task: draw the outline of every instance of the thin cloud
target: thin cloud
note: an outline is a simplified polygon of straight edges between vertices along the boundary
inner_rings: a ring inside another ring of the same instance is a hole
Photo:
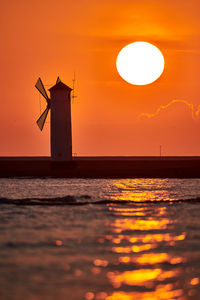
[[[196,107],[191,103],[185,100],[172,100],[172,101],[165,105],[161,105],[153,114],[145,113],[141,113],[139,116],[139,118],[145,118],[150,119],[155,117],[159,115],[163,112],[167,110],[167,109],[175,104],[180,104],[184,105],[188,107],[191,114],[193,120],[195,120],[199,119],[200,115],[200,105],[199,105]]]

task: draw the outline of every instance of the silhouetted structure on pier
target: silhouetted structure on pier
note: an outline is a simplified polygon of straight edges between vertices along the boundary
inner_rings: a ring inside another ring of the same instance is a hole
[[[47,101],[47,106],[45,110],[42,114],[37,121],[38,127],[42,130],[48,114],[48,113],[51,108],[51,113],[50,124],[51,132],[50,136],[51,140],[51,157],[52,161],[72,161],[72,144],[71,121],[71,93],[72,89],[63,83],[58,76],[56,84],[49,89],[50,93],[50,98],[49,98],[40,77],[35,86],[42,95]]]

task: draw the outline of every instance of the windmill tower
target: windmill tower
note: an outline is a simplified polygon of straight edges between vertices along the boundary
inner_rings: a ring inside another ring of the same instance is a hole
[[[51,140],[51,157],[52,161],[68,161],[72,160],[72,144],[71,121],[71,93],[72,89],[63,83],[58,76],[56,84],[49,89],[50,93],[50,98],[49,98],[40,77],[35,86],[45,99],[47,103],[47,107],[37,121],[37,124],[42,132],[49,110],[51,109],[51,113],[50,124],[51,132],[50,136]]]

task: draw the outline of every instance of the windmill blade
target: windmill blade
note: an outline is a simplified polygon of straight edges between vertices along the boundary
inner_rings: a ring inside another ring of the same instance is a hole
[[[37,121],[37,124],[41,131],[42,131],[42,130],[44,126],[44,124],[48,114],[50,108],[47,106],[47,108],[45,110],[42,114]]]
[[[56,84],[62,81],[60,79],[58,75],[57,79]]]
[[[43,96],[47,101],[48,102],[49,102],[49,98],[42,82],[41,78],[39,78],[36,83],[35,86],[38,90]]]

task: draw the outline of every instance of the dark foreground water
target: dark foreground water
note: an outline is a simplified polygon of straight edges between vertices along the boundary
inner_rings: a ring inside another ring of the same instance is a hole
[[[150,300],[165,299],[200,299],[200,179],[122,179],[118,180],[104,179],[93,180],[87,179],[27,179],[0,179],[0,300],[90,300],[94,299],[101,300],[129,300],[146,299]]]

